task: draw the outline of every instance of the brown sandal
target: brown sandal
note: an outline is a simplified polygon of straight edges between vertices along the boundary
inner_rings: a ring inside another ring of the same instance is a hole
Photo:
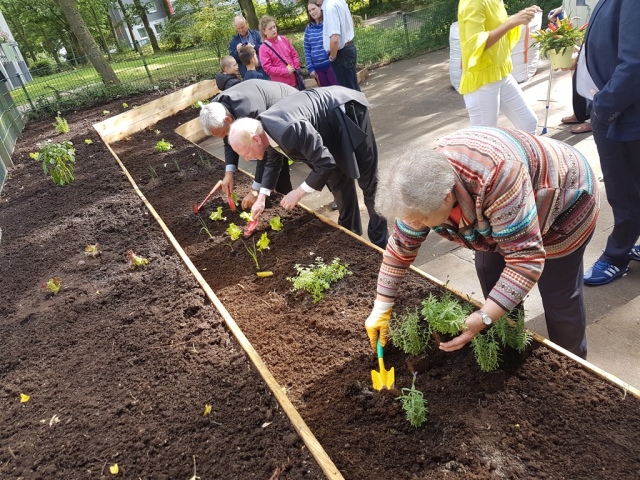
[[[579,124],[581,123],[574,114],[574,115],[569,116],[561,119],[561,123],[566,124]]]
[[[590,122],[584,122],[571,129],[571,133],[576,134],[587,133],[592,132],[592,127]]]

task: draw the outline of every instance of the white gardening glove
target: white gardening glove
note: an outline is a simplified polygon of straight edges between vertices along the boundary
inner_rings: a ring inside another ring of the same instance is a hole
[[[365,327],[373,350],[377,351],[377,340],[380,339],[380,343],[383,348],[386,344],[388,335],[389,321],[391,317],[394,302],[387,302],[375,300],[373,309],[369,316],[365,322]]]

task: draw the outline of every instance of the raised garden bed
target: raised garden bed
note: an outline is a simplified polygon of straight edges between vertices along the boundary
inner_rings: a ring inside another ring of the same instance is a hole
[[[80,147],[85,138],[97,134],[69,119],[79,157],[78,178],[72,186],[61,189],[48,182],[28,158],[12,172],[0,214],[4,236],[0,254],[2,281],[2,343],[3,425],[0,473],[7,476],[85,478],[89,469],[96,477],[113,458],[128,466],[130,478],[189,478],[191,455],[196,455],[201,478],[255,478],[322,476],[262,382],[170,248],[152,219],[146,214],[103,144]],[[207,205],[201,217],[222,205],[228,222],[206,222],[213,239],[208,237],[191,209],[223,174],[223,164],[172,132],[176,127],[198,116],[190,108],[112,145],[136,183],[259,354],[344,478],[573,478],[616,479],[637,477],[640,452],[640,419],[638,399],[583,368],[569,358],[537,344],[522,356],[508,355],[500,372],[482,374],[468,349],[452,354],[434,352],[417,382],[428,400],[429,414],[425,427],[416,430],[406,422],[395,392],[372,392],[369,371],[377,366],[362,326],[372,304],[381,253],[300,209],[288,213],[272,205],[260,223],[258,233],[269,231],[272,248],[259,258],[262,269],[274,271],[274,277],[257,278],[255,265],[239,240],[231,244],[224,232],[229,221],[245,225],[218,195]],[[295,274],[294,263],[310,264],[317,256],[347,262],[354,273],[332,288],[325,299],[316,304],[305,294],[291,292],[286,277]],[[412,272],[406,280],[396,309],[417,305],[430,292],[442,292],[442,287]],[[388,348],[385,363],[396,368],[396,386],[409,386],[412,378],[403,354]],[[60,294],[49,298],[35,288],[53,272],[71,278]],[[130,271],[123,256],[130,247],[151,259],[148,269]],[[42,392],[44,400],[20,406],[16,396],[26,388]],[[82,253],[85,243],[103,243],[103,257],[87,260]],[[205,402],[229,407],[214,417],[201,415]],[[285,228],[274,234],[268,230],[268,217],[278,214]],[[55,426],[38,423],[57,411],[67,412]],[[175,146],[161,155],[153,149],[161,137]],[[246,193],[251,182],[237,175],[239,197]],[[49,134],[49,124],[29,125],[28,130]],[[32,148],[22,136],[18,161]],[[279,454],[255,446],[270,440]],[[100,120],[96,112],[77,116],[85,121]],[[262,418],[279,420],[262,429]],[[172,390],[165,403],[157,399]],[[133,405],[128,390],[140,401]]]

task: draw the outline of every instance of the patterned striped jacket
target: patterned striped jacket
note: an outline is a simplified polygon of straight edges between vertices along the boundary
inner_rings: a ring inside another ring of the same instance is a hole
[[[461,213],[461,220],[456,226],[451,220],[433,230],[442,236],[474,250],[499,252],[505,257],[506,267],[489,297],[507,311],[512,310],[529,292],[541,275],[546,258],[558,258],[573,252],[586,242],[594,230],[599,208],[599,194],[596,180],[590,166],[580,152],[563,142],[518,131],[491,127],[470,127],[441,139],[436,150],[446,155],[457,175],[454,190]],[[384,256],[378,279],[378,293],[392,298],[396,296],[400,281],[415,258],[429,231],[414,231],[397,219]]]

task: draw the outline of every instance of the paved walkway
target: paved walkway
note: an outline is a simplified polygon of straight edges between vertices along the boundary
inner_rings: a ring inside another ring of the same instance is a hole
[[[449,62],[449,50],[442,50],[392,64],[373,70],[362,89],[371,103],[371,116],[378,144],[381,163],[392,161],[408,147],[432,148],[438,138],[468,125],[468,118],[462,97],[451,87],[448,70]],[[588,322],[589,361],[635,387],[640,387],[640,263],[632,262],[631,269],[627,275],[609,285],[598,287],[586,287]],[[475,275],[471,251],[462,248],[431,234],[421,250],[415,265],[429,274],[449,283],[453,288],[478,300],[482,300],[480,287]],[[561,124],[560,119],[571,114],[571,73],[554,71],[551,92],[546,135],[574,145],[588,158],[597,176],[601,177],[597,151],[591,134],[571,135],[568,127]],[[542,61],[536,75],[522,86],[539,119],[540,132],[544,123],[549,73],[548,61]],[[596,232],[585,253],[585,265],[589,266],[597,259],[612,225],[612,215],[604,195]],[[526,300],[527,326],[541,335],[547,335],[539,294],[535,289]],[[329,209],[333,198],[329,192],[325,191],[305,197],[303,204],[337,221],[337,214]],[[294,165],[292,172],[293,182],[296,186],[306,177],[308,170],[305,165]],[[222,158],[221,141],[209,140],[203,146]],[[504,117],[499,125],[509,127],[509,122]],[[367,221],[366,209],[363,209],[363,222]],[[244,162],[250,172],[254,169]]]

